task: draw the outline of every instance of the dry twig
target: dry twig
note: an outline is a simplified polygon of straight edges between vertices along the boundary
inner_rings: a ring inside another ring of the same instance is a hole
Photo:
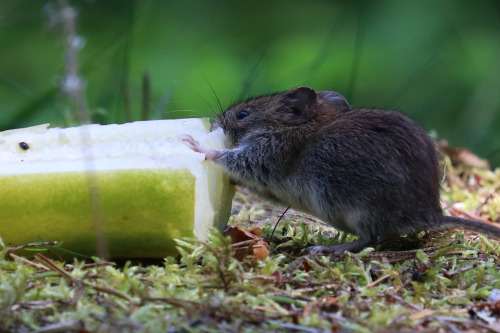
[[[55,263],[51,260],[41,254],[37,254],[36,258],[41,261],[48,266],[52,270],[58,273],[69,281],[76,284],[80,283],[86,286],[91,287],[101,292],[116,296],[120,298],[124,299],[131,303],[135,303],[131,297],[124,293],[115,289],[107,287],[99,286],[95,284],[88,281],[78,279],[73,276]]]

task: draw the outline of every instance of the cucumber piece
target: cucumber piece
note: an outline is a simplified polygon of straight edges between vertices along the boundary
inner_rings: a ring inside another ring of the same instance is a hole
[[[86,125],[70,128],[48,128],[48,124],[0,132],[0,235],[7,246],[15,246],[38,241],[61,241],[63,249],[85,255],[97,255],[97,239],[104,239],[111,258],[159,258],[176,253],[174,238],[193,237],[205,241],[208,227],[224,228],[229,217],[234,189],[229,180],[215,164],[204,160],[204,155],[191,150],[181,139],[183,134],[190,134],[204,146],[220,149],[226,147],[225,138],[221,130],[209,132],[208,119],[189,119],[145,121],[116,125]],[[105,233],[97,234],[101,225]]]

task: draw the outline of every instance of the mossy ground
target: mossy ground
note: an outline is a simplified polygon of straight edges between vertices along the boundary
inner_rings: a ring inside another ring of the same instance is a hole
[[[263,238],[271,245],[269,257],[261,261],[248,254],[240,260],[233,258],[235,245],[215,230],[210,233],[210,241],[202,243],[192,240],[179,240],[180,255],[157,262],[114,263],[96,259],[92,262],[75,261],[66,264],[50,256],[50,251],[34,251],[31,256],[16,249],[2,248],[0,264],[0,330],[12,332],[248,332],[475,332],[500,332],[500,242],[462,231],[433,234],[423,234],[405,238],[375,251],[368,249],[361,253],[326,257],[307,256],[303,249],[309,245],[334,243],[350,239],[308,216],[294,212],[287,212],[271,240],[272,229],[283,210],[270,207],[240,190],[235,200],[235,208],[231,224],[237,224],[246,229],[258,227],[263,230]],[[454,214],[465,214],[499,223],[500,205],[500,170],[492,171],[463,166],[448,168],[443,188],[444,206],[451,196],[457,201],[448,211]]]

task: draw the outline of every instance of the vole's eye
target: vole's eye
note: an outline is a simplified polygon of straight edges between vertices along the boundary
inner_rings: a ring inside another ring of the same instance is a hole
[[[241,112],[240,110],[236,116],[236,119],[239,120],[240,120],[248,116],[249,116],[249,112],[245,110],[241,110]]]

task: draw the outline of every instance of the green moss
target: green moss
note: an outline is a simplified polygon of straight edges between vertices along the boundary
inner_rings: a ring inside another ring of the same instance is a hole
[[[16,256],[20,251],[0,247],[0,330],[17,332],[36,331],[143,332],[338,332],[425,332],[494,331],[499,314],[490,307],[500,286],[500,244],[497,240],[471,236],[466,232],[419,236],[419,244],[412,249],[384,251],[365,250],[357,254],[334,255],[330,257],[308,256],[304,250],[306,246],[340,241],[338,232],[321,224],[311,224],[305,219],[296,223],[297,215],[287,215],[277,228],[271,241],[272,226],[265,226],[263,237],[271,243],[270,256],[260,262],[249,256],[236,261],[230,240],[214,228],[209,229],[206,242],[190,239],[177,240],[180,256],[166,258],[163,264],[138,266],[127,263],[121,267],[94,257],[94,263],[76,261],[69,265],[39,256],[30,262]],[[108,179],[98,176],[98,185],[110,191],[102,196],[103,216],[120,207],[119,196],[107,194],[127,192],[130,207],[120,208],[133,210],[133,204],[146,205],[149,192],[176,193],[192,185],[190,177],[177,176],[177,182],[162,182],[161,176],[126,173]],[[240,209],[235,221],[262,221],[266,206],[251,198],[243,198],[246,209]],[[138,237],[130,246],[145,246],[133,230],[145,229],[118,218],[119,224],[128,230],[117,229],[114,233],[131,232],[127,237]],[[496,198],[485,200],[494,191],[485,187],[479,204],[491,205]],[[158,201],[150,203],[156,212],[161,198],[155,193]],[[149,213],[142,212],[138,219],[147,220]],[[67,194],[68,200],[76,200],[74,194]],[[272,216],[273,225],[281,212]],[[14,200],[4,195],[1,200]],[[18,234],[22,227],[15,225]],[[162,228],[158,223],[154,230]]]

